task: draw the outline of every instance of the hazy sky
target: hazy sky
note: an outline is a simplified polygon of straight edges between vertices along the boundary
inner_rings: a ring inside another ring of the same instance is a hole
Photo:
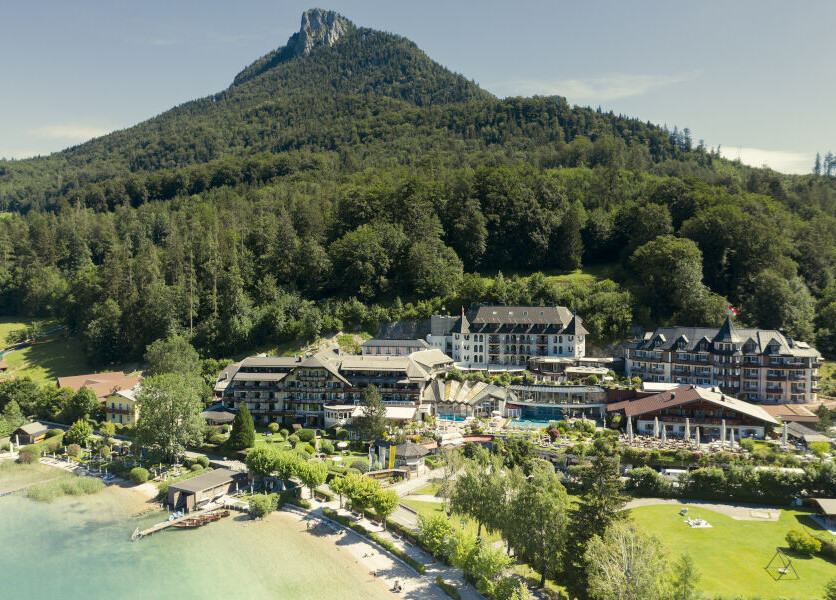
[[[475,81],[496,95],[561,94],[572,103],[595,106],[658,123],[690,128],[695,141],[703,138],[708,146],[722,145],[725,155],[788,172],[809,172],[816,151],[836,150],[836,69],[833,63],[833,28],[836,21],[836,1],[794,2],[764,0],[680,2],[662,1],[563,2],[453,1],[335,0],[318,6],[337,10],[356,24],[394,32],[412,39],[433,59]],[[22,157],[52,152],[112,130],[127,127],[183,102],[226,88],[236,73],[253,60],[284,43],[298,27],[302,11],[316,4],[291,0],[164,0],[75,0],[3,0],[0,35],[0,157]]]

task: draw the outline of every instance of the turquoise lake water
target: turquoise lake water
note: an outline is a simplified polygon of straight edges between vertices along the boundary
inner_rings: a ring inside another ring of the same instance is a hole
[[[80,498],[63,498],[51,503],[37,503],[18,494],[0,499],[0,599],[88,600],[93,599],[196,599],[279,598],[287,600],[325,598],[375,600],[392,597],[343,551],[337,551],[333,542],[307,533],[304,525],[279,512],[264,521],[250,521],[242,516],[230,517],[196,530],[169,530],[132,543],[129,539],[132,530],[161,521],[167,514],[159,511],[139,517],[133,516],[141,503],[134,492],[111,487],[96,495]]]

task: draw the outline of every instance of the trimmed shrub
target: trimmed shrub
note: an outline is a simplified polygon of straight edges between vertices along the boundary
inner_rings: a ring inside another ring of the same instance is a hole
[[[198,464],[204,468],[206,468],[209,466],[210,462],[209,458],[205,456],[200,456],[195,459],[197,464]]]
[[[190,466],[191,471],[202,471],[204,468],[201,464],[197,463],[195,463]]]
[[[64,434],[63,430],[59,429],[49,429],[46,434],[46,437],[49,438],[55,437]]]
[[[141,484],[147,482],[150,475],[148,470],[142,467],[134,467],[130,472],[130,479],[133,483],[137,484]]]
[[[819,540],[809,535],[802,531],[793,529],[788,532],[785,539],[792,550],[802,554],[812,556],[821,551],[822,544]]]
[[[262,518],[274,511],[278,503],[278,496],[274,494],[270,496],[266,495],[256,495],[250,498],[249,503],[249,510],[253,517],[258,518]]]
[[[441,588],[447,595],[455,600],[461,600],[461,596],[456,586],[452,584],[445,582],[441,576],[437,576],[435,581],[437,586]]]
[[[297,433],[300,440],[304,442],[310,442],[314,440],[316,436],[316,432],[311,429],[300,429]]]
[[[336,432],[336,437],[337,439],[342,441],[347,440],[349,436],[349,432],[345,429],[341,429]]]
[[[72,457],[77,457],[81,455],[81,449],[80,445],[76,444],[69,444],[67,447],[67,454]]]
[[[291,436],[286,437],[287,441],[294,445],[295,448],[295,446],[300,440],[299,436],[295,434],[289,435]]]
[[[826,537],[822,534],[812,534],[821,544],[820,553],[831,560],[836,561],[836,539],[829,535]]]
[[[53,453],[58,452],[61,446],[61,441],[57,439],[51,439],[46,443],[46,447],[48,451]]]
[[[356,469],[362,473],[368,472],[369,468],[369,463],[368,459],[359,459],[352,462],[350,466],[351,468]]]
[[[273,434],[278,433],[280,428],[278,423],[274,422],[271,422],[267,427],[268,430]]]
[[[224,435],[216,433],[217,434],[213,434],[210,438],[208,442],[214,445],[220,445],[226,442],[226,438]]]
[[[309,443],[303,443],[305,444],[301,444],[301,449],[309,455],[311,455],[315,454],[315,448]]]
[[[24,446],[19,450],[22,452],[29,452],[33,454],[39,458],[42,454],[42,446],[35,444],[32,444]]]
[[[649,467],[638,467],[631,470],[627,475],[628,479],[627,488],[633,490],[637,495],[644,496],[657,496],[665,491],[665,483],[662,477],[653,469]]]
[[[315,498],[329,502],[333,500],[333,494],[327,491],[316,489],[314,493]]]
[[[107,445],[103,445],[99,448],[98,452],[101,457],[105,458],[109,458],[111,455],[111,447]]]
[[[330,441],[326,440],[321,440],[319,446],[320,450],[323,454],[330,455],[334,453],[334,446]]]
[[[31,451],[25,450],[20,450],[18,457],[18,461],[23,464],[32,464],[38,461],[39,456]]]

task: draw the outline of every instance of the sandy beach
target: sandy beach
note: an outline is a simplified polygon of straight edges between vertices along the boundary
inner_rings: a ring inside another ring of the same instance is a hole
[[[308,534],[322,543],[317,543],[318,552],[338,552],[343,556],[348,567],[352,567],[364,576],[372,588],[384,592],[390,597],[395,596],[407,598],[434,600],[445,600],[449,597],[440,589],[432,583],[432,577],[428,575],[423,576],[382,550],[359,534],[339,527],[337,533],[329,526],[322,523],[317,517],[309,518],[295,512],[278,511],[267,518],[291,523],[294,529]],[[392,591],[396,583],[401,584],[402,590],[399,594]],[[372,574],[377,571],[377,578]]]

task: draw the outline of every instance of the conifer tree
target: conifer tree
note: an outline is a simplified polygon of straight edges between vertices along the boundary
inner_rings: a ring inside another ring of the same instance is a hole
[[[227,442],[227,446],[232,449],[237,450],[253,447],[255,443],[255,433],[253,421],[246,404],[242,402],[239,406],[238,411],[233,421],[232,430],[229,438]]]

